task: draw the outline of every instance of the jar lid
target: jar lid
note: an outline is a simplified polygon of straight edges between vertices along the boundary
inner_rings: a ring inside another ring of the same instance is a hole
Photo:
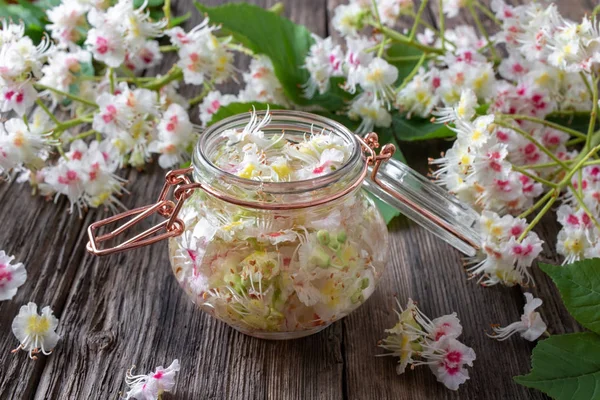
[[[396,208],[409,218],[457,249],[469,256],[475,256],[481,239],[476,227],[479,220],[479,214],[437,185],[396,159],[390,159],[381,164],[376,175],[376,182],[373,178],[373,167],[369,167],[369,173],[363,184],[366,190],[384,202]]]

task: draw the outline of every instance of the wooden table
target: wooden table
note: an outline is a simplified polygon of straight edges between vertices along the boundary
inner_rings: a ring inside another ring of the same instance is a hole
[[[100,210],[89,211],[81,218],[68,214],[68,204],[63,198],[56,205],[31,196],[27,186],[12,182],[0,184],[0,247],[27,264],[28,278],[13,300],[0,303],[0,399],[116,399],[125,388],[125,371],[134,363],[142,373],[178,357],[182,366],[175,393],[163,397],[169,399],[501,399],[546,398],[541,393],[514,384],[511,377],[528,372],[533,344],[516,337],[501,343],[485,337],[491,323],[507,324],[519,318],[524,302],[521,288],[483,288],[468,280],[461,266],[461,254],[404,217],[397,218],[391,225],[390,260],[386,274],[373,296],[357,311],[318,334],[299,340],[276,342],[248,338],[196,309],[178,286],[170,271],[166,243],[104,258],[91,257],[85,250],[87,225],[109,214]],[[444,389],[425,366],[398,377],[395,372],[396,359],[374,357],[382,352],[375,344],[396,321],[394,294],[404,303],[411,296],[431,318],[456,311],[464,326],[462,341],[475,349],[478,358],[470,371],[471,379],[456,392]],[[58,331],[61,339],[53,355],[32,362],[24,352],[10,354],[18,343],[11,332],[11,323],[19,308],[31,300],[42,306],[50,305],[60,320]],[[541,312],[553,334],[581,330],[568,314],[552,282],[535,266],[532,271],[538,286],[530,290],[545,301]],[[289,0],[285,2],[285,15],[322,36],[330,34],[332,10],[340,0]],[[131,209],[155,200],[162,185],[164,173],[156,165],[145,172],[127,171],[129,195],[122,200]],[[401,145],[411,164],[425,168],[424,160],[451,145],[447,143]],[[554,247],[558,225],[550,217],[536,230],[548,242],[543,258],[557,263]],[[564,15],[578,19],[593,5],[585,0],[561,0],[559,6]],[[194,7],[190,1],[177,1],[173,14],[181,15]],[[196,25],[202,17],[194,10],[186,27]],[[167,54],[163,71],[173,62],[175,54]],[[272,6],[273,0],[256,0],[260,6]],[[190,88],[184,93],[191,98],[199,89]],[[205,2],[212,5],[224,2],[215,0]],[[190,112],[197,119],[197,108]],[[430,9],[430,17],[438,12]]]

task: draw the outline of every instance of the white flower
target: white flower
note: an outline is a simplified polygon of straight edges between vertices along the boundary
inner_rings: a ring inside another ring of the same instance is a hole
[[[46,28],[51,32],[52,38],[58,41],[59,45],[63,47],[76,43],[81,37],[80,29],[85,27],[86,20],[85,15],[89,7],[77,0],[63,0],[61,3],[47,11],[47,16],[51,24],[48,24]]]
[[[15,111],[19,116],[23,116],[35,102],[38,94],[36,90],[35,90],[31,81],[27,81],[17,84],[10,83],[3,85],[0,91],[0,111],[2,112]]]
[[[158,42],[154,40],[147,41],[135,51],[130,52],[126,52],[124,64],[126,67],[134,72],[138,72],[158,65],[162,60],[163,56]]]
[[[193,131],[193,127],[189,120],[186,110],[178,104],[171,104],[163,116],[157,127],[158,139],[150,144],[148,149],[152,152],[161,153],[159,159],[159,163],[161,167],[166,169],[183,162],[188,157],[187,155],[190,151],[190,147],[194,144],[196,137]]]
[[[110,67],[117,68],[124,62],[126,54],[123,39],[119,33],[107,26],[102,28],[93,28],[88,31],[85,43],[87,50],[91,52],[95,59],[103,62]]]
[[[356,71],[357,77],[356,81],[365,91],[374,93],[377,98],[388,102],[393,96],[393,91],[392,86],[398,78],[398,69],[381,58],[374,58],[367,66],[360,65]]]
[[[341,76],[343,73],[342,67],[343,61],[343,54],[339,45],[334,46],[331,36],[322,40],[318,35],[312,34],[315,43],[311,45],[309,52],[305,60],[304,68],[307,69],[310,75],[309,81],[304,84],[304,96],[311,99],[318,90],[318,94],[323,94],[329,89],[330,83],[330,78],[334,76]]]
[[[4,125],[0,124],[0,173],[6,174],[12,169],[22,164],[36,164],[39,160],[39,155],[40,151],[52,143],[47,137],[37,134],[32,134],[23,120],[18,118],[12,118],[4,123]]]
[[[58,51],[54,53],[49,57],[48,64],[42,68],[43,75],[39,82],[41,84],[67,93],[70,92],[71,85],[75,84],[80,73],[82,64],[91,62],[91,54],[86,51],[80,50],[75,52],[70,52]],[[47,90],[45,94],[49,94],[55,102],[62,101],[65,97],[53,91]]]
[[[478,103],[475,93],[470,89],[466,89],[462,91],[460,99],[458,103],[455,107],[450,107],[438,108],[437,111],[432,114],[436,116],[435,122],[440,123],[453,122],[458,119],[465,121],[470,121],[474,117],[476,113],[475,109]]]
[[[247,86],[238,95],[239,102],[247,102],[256,101],[268,103],[284,105],[288,103],[281,85],[274,72],[273,66],[269,58],[261,55],[253,58],[250,64],[248,72],[242,75]]]
[[[418,342],[420,338],[419,334],[415,332],[415,327],[419,325],[415,320],[415,316],[418,310],[415,303],[409,298],[407,306],[403,309],[400,305],[397,299],[396,300],[400,312],[395,311],[398,317],[398,322],[393,328],[384,330],[390,334],[377,345],[391,352],[382,356],[392,356],[399,357],[399,359],[396,371],[398,375],[405,373],[407,365],[412,364],[414,360],[413,356],[416,350],[420,349]]]
[[[445,15],[449,18],[452,18],[457,16],[462,8],[466,5],[466,1],[464,0],[443,0],[442,3],[442,10]]]
[[[398,19],[402,14],[409,13],[413,8],[413,0],[380,0],[376,2],[377,11],[380,17],[382,23],[388,26],[392,26],[396,23]]]
[[[546,332],[547,326],[539,313],[534,311],[536,309],[542,305],[542,300],[534,297],[531,293],[524,293],[526,300],[521,318],[521,320],[504,327],[493,326],[494,334],[488,336],[499,341],[505,340],[516,333],[518,333],[525,339],[529,341],[533,341],[537,339]]]
[[[476,354],[472,348],[466,346],[454,338],[447,336],[442,336],[440,340],[431,343],[424,346],[425,350],[422,353],[422,357],[427,361],[419,361],[412,364],[416,366],[424,364],[428,364],[438,381],[442,383],[448,388],[452,390],[457,390],[459,386],[469,379],[468,371],[464,365],[472,366],[473,362],[476,358]]]
[[[350,4],[337,6],[334,11],[334,15],[331,21],[334,28],[343,36],[352,36],[356,35],[361,26],[362,20],[365,10],[356,2]]]
[[[126,378],[126,382],[130,389],[126,394],[125,399],[150,400],[157,400],[165,392],[171,392],[175,385],[175,374],[180,371],[180,366],[179,362],[176,358],[169,367],[165,368],[161,366],[157,367],[155,371],[146,375],[132,375],[133,367],[127,372]]]
[[[26,281],[27,275],[24,264],[22,263],[11,264],[14,259],[14,256],[8,256],[4,251],[0,251],[0,301],[11,300],[16,294],[19,287]]]
[[[42,309],[41,315],[38,314],[36,304],[31,302],[21,307],[19,313],[12,322],[12,329],[13,333],[21,344],[12,352],[15,352],[21,349],[27,351],[31,359],[37,359],[36,354],[41,351],[45,356],[50,354],[60,338],[55,332],[58,325],[58,320],[53,314],[51,309],[48,305]]]
[[[218,39],[212,32],[217,28],[208,25],[208,18],[201,23],[186,34],[181,28],[176,28],[166,31],[166,34],[170,36],[172,43],[180,47],[178,51],[178,55],[180,59],[177,64],[183,71],[185,83],[197,85],[201,85],[207,80],[211,80],[216,83],[220,83],[224,82],[231,77],[234,71],[233,63],[233,54],[227,47],[231,38]]]
[[[456,313],[454,313],[440,317],[431,320],[417,308],[415,315],[415,320],[423,327],[427,334],[427,337],[434,341],[440,340],[444,335],[452,338],[456,338],[460,336],[463,329],[458,318]]]
[[[212,91],[208,93],[199,106],[200,118],[202,122],[202,126],[205,127],[210,123],[214,114],[218,111],[221,106],[225,106],[231,103],[236,101],[236,97],[232,95],[227,94],[223,94],[217,91]]]
[[[363,120],[357,129],[357,133],[366,133],[372,131],[374,126],[383,127],[389,127],[392,122],[392,117],[385,107],[376,97],[373,93],[365,92],[356,98],[350,106],[349,117],[357,119],[359,118]]]

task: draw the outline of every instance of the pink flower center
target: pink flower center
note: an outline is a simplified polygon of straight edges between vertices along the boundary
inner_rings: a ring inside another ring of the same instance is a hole
[[[521,227],[519,226],[515,226],[511,228],[511,235],[514,236],[519,236],[522,232],[523,231]]]
[[[218,111],[219,107],[220,109],[220,104],[219,100],[213,100],[210,104],[207,110],[207,111],[209,114],[213,114]]]
[[[0,284],[3,284],[4,282],[8,282],[12,280],[12,273],[7,270],[6,265],[2,264],[0,264]]]
[[[163,375],[163,371],[158,371],[158,372],[154,374],[153,378],[157,379],[157,380],[162,378],[164,374]]]
[[[105,123],[110,123],[114,120],[117,113],[117,110],[115,106],[111,104],[106,107],[106,111],[103,115],[102,113],[102,118]]]
[[[448,352],[446,356],[446,361],[450,362],[448,363],[456,364],[461,362],[462,358],[462,353],[458,352],[460,351],[453,350],[453,351]]]
[[[97,37],[96,42],[96,48],[97,52],[101,54],[105,54],[108,52],[109,48],[107,39],[103,37]]]
[[[81,160],[82,158],[82,153],[80,151],[76,150],[72,153],[71,157],[72,159],[77,160]]]

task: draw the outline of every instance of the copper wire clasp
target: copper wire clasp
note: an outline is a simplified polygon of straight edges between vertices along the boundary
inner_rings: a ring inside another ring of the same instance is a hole
[[[156,203],[131,210],[125,212],[91,224],[88,229],[89,242],[86,247],[89,252],[99,256],[111,254],[152,244],[167,238],[181,235],[185,228],[182,220],[177,217],[184,202],[192,193],[195,186],[187,175],[193,169],[187,168],[170,171],[166,176],[165,183]],[[155,213],[165,217],[163,221],[147,230],[115,246],[101,249],[98,244],[116,237]],[[106,234],[95,236],[95,231],[104,226],[132,216],[135,216],[121,226]],[[167,199],[172,191],[175,201]],[[157,233],[164,229],[163,233]]]

